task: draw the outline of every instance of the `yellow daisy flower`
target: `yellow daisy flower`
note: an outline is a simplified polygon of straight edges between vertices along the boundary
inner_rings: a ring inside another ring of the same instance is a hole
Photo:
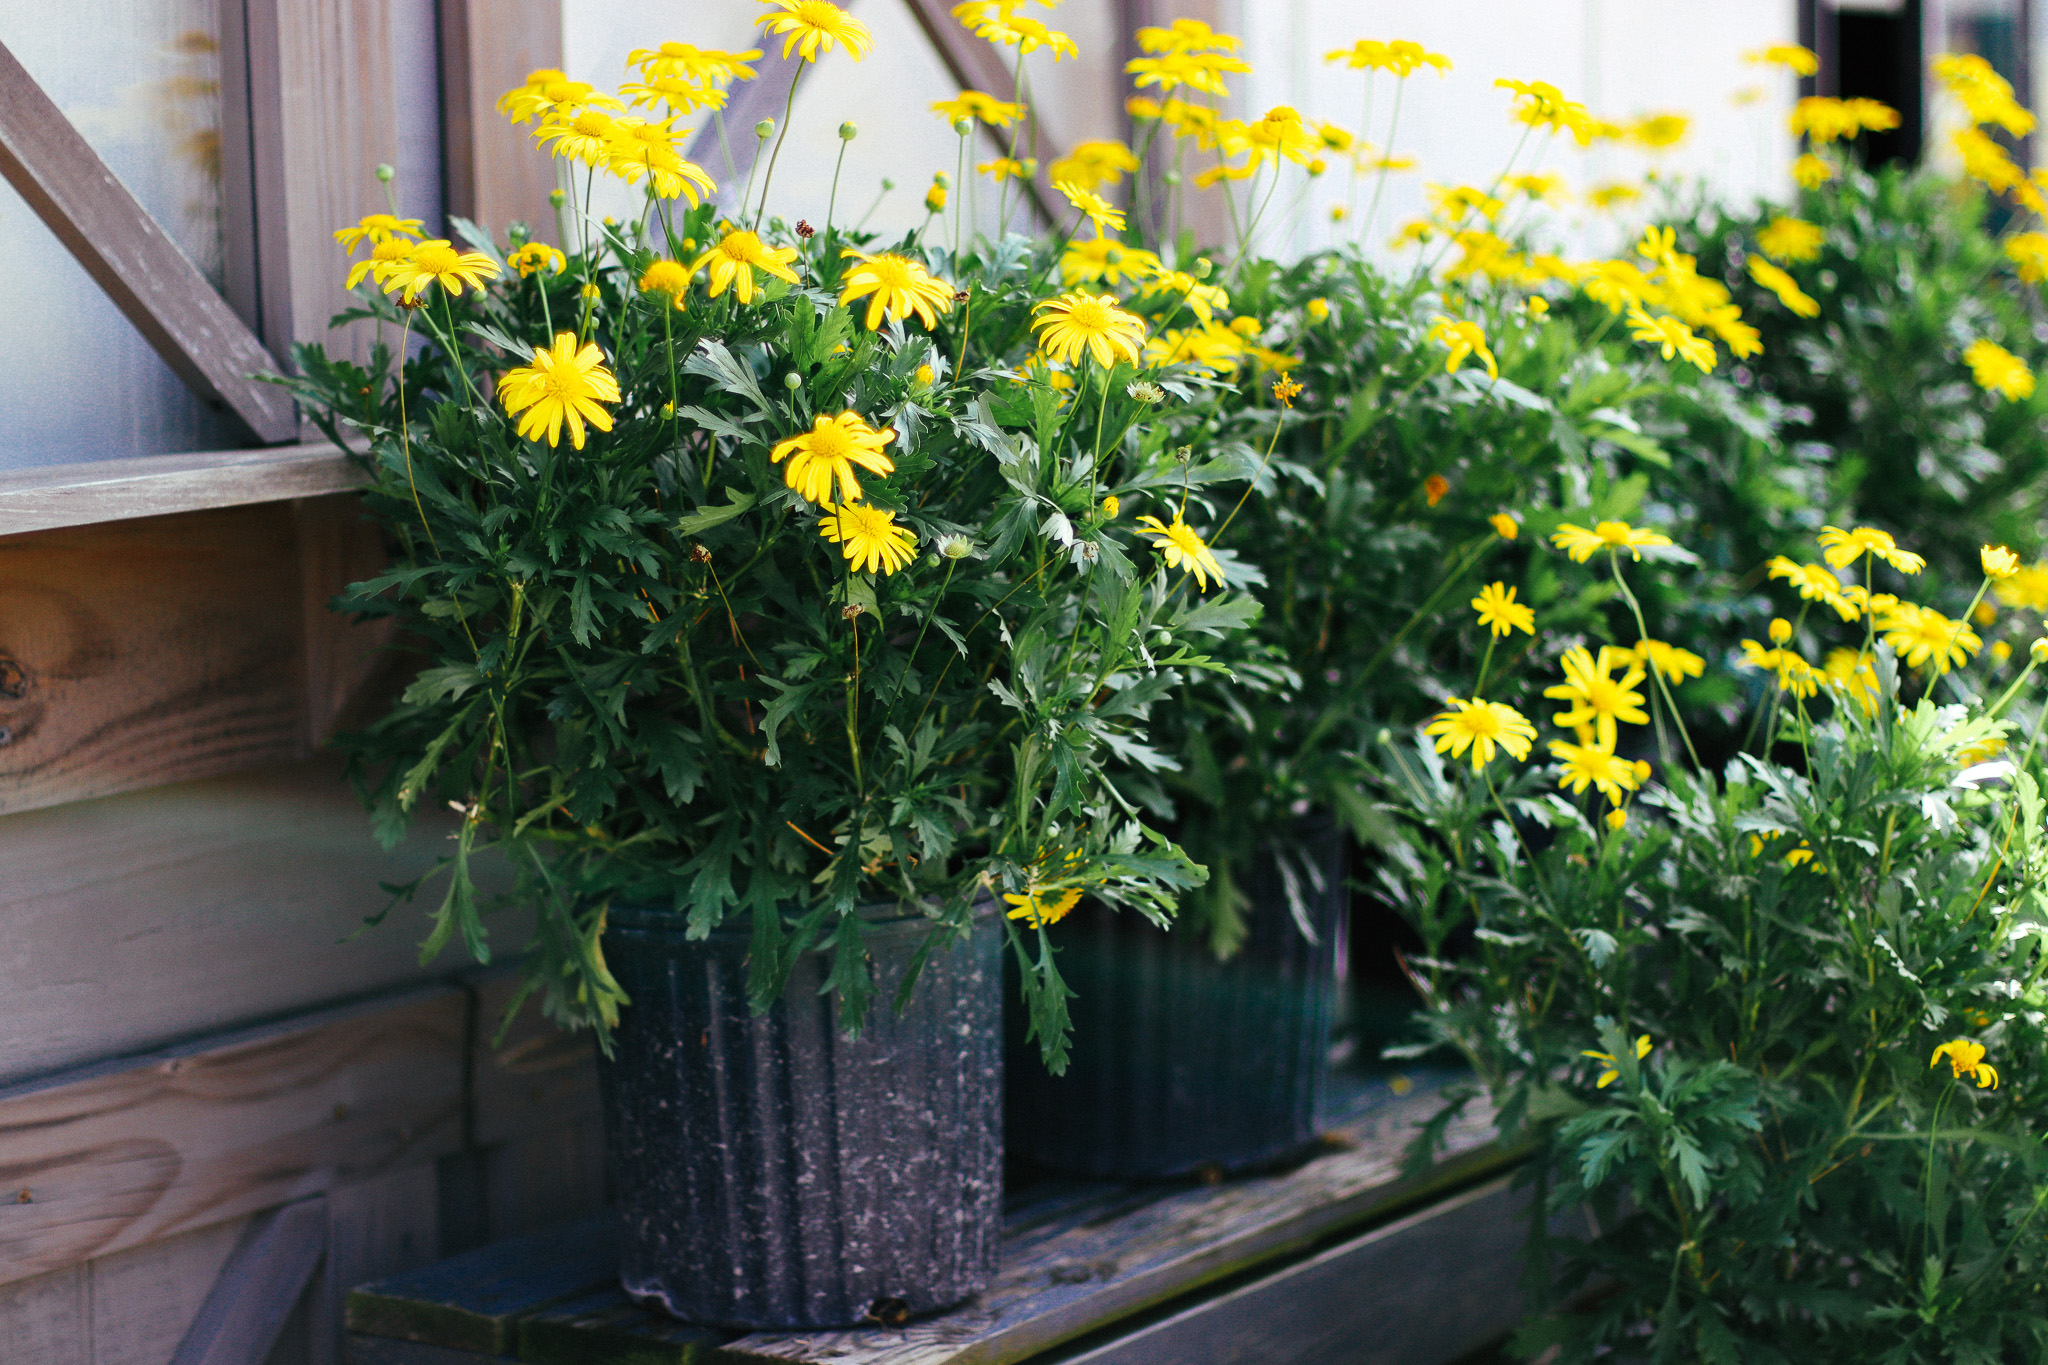
[[[716,184],[701,167],[685,159],[664,141],[630,137],[613,139],[608,169],[630,184],[638,184],[643,177],[649,181],[657,197],[664,199],[687,198],[693,208],[702,202],[702,197],[716,192]]]
[[[508,263],[523,279],[541,271],[559,273],[566,268],[566,256],[557,249],[540,242],[530,242],[515,250],[508,258]]]
[[[955,99],[934,102],[931,106],[932,110],[942,115],[949,124],[963,118],[969,118],[988,126],[1007,128],[1025,113],[1026,107],[1022,102],[1006,102],[979,91],[963,89]]]
[[[1445,345],[1449,353],[1444,368],[1447,373],[1454,373],[1468,356],[1477,355],[1491,379],[1497,379],[1499,374],[1496,358],[1490,350],[1482,327],[1476,321],[1455,319],[1442,315],[1434,315],[1426,338],[1427,342]]]
[[[534,136],[544,146],[551,142],[550,155],[580,161],[593,168],[608,164],[616,131],[616,119],[602,109],[584,108],[562,118],[550,114],[536,130]]]
[[[1601,1051],[1583,1050],[1580,1055],[1608,1063],[1607,1068],[1596,1079],[1596,1088],[1604,1089],[1620,1078],[1617,1059],[1613,1055]],[[1635,1056],[1638,1061],[1647,1056],[1652,1047],[1649,1034],[1643,1034],[1634,1043]]]
[[[1819,68],[1817,55],[1810,49],[1797,44],[1775,44],[1743,54],[1743,60],[1751,64],[1776,65],[1785,67],[1801,78],[1815,75]]]
[[[757,72],[746,63],[759,60],[763,54],[759,48],[736,53],[713,49],[701,49],[687,43],[668,41],[653,49],[637,49],[628,53],[627,64],[638,69],[650,80],[681,78],[704,83],[718,83],[752,79]]]
[[[1884,639],[1907,665],[1918,668],[1932,660],[1938,673],[1946,674],[1952,667],[1966,664],[1982,647],[1981,638],[1965,622],[1952,620],[1934,609],[1900,602],[1887,612],[1876,623]]]
[[[2031,566],[2022,566],[1993,585],[1993,592],[2001,603],[2009,607],[2022,608],[2033,611],[2048,611],[2048,563],[2038,563]]]
[[[1782,215],[1774,218],[1757,236],[1758,245],[1766,256],[1781,262],[1807,262],[1817,259],[1825,242],[1825,230],[1812,223]]]
[[[1080,290],[1037,304],[1032,311],[1041,315],[1032,325],[1042,349],[1056,362],[1076,363],[1084,350],[1103,368],[1112,368],[1120,359],[1138,365],[1147,327],[1143,319],[1122,310],[1113,296],[1094,296]]]
[[[695,272],[676,261],[658,258],[650,264],[637,282],[641,292],[665,294],[679,310],[683,308],[686,293]]]
[[[912,563],[915,556],[916,537],[909,529],[895,525],[893,513],[858,504],[834,505],[824,504],[827,514],[819,519],[820,533],[827,539],[842,545],[843,553],[853,571],[872,573],[879,567],[885,577]]]
[[[793,51],[799,51],[806,62],[814,62],[821,51],[829,53],[836,44],[843,45],[851,59],[857,62],[869,54],[873,44],[872,31],[829,0],[760,0],[771,9],[755,21],[758,26],[765,26],[770,37],[787,35],[782,54],[786,61]]]
[[[612,417],[599,403],[619,403],[621,394],[615,376],[604,367],[602,351],[593,343],[578,344],[573,332],[558,333],[550,348],[535,348],[531,365],[509,370],[499,381],[498,394],[508,414],[518,416],[518,435],[536,441],[545,433],[549,446],[557,446],[564,421],[569,425],[573,447],[580,450],[585,444],[585,422],[601,431],[612,430]]]
[[[1680,358],[1694,365],[1703,373],[1710,372],[1715,368],[1717,357],[1712,344],[1700,337],[1685,323],[1678,318],[1667,315],[1652,316],[1639,306],[1630,306],[1627,316],[1633,338],[1659,347],[1663,359]]]
[[[1583,794],[1590,785],[1609,799],[1612,805],[1620,807],[1626,799],[1626,793],[1638,789],[1644,775],[1636,764],[1618,757],[1608,749],[1595,744],[1579,744],[1558,740],[1549,743],[1550,753],[1560,761],[1559,787],[1570,788],[1574,795]]]
[[[1517,629],[1533,635],[1535,619],[1533,608],[1515,601],[1517,590],[1499,581],[1485,586],[1470,603],[1482,625],[1488,626],[1495,637],[1507,636]]]
[[[1076,144],[1066,156],[1054,161],[1048,168],[1048,174],[1055,182],[1066,181],[1087,190],[1120,184],[1125,173],[1135,173],[1139,168],[1138,158],[1124,143],[1113,140],[1090,140]]]
[[[1054,188],[1087,217],[1099,237],[1106,231],[1123,231],[1126,225],[1123,214],[1103,198],[1075,184],[1062,180],[1054,182]]]
[[[1223,571],[1201,536],[1185,524],[1180,514],[1176,513],[1171,524],[1162,524],[1156,516],[1141,516],[1137,521],[1140,533],[1153,538],[1155,547],[1162,553],[1169,568],[1183,568],[1197,579],[1199,589],[1206,592],[1210,575],[1222,584],[1224,577]]]
[[[380,287],[385,283],[391,272],[410,257],[416,243],[397,236],[392,236],[383,241],[375,243],[369,256],[353,264],[345,280],[345,289],[353,290],[365,276],[372,276]]]
[[[839,303],[844,306],[861,297],[870,297],[864,324],[870,332],[878,329],[885,318],[898,319],[914,314],[928,330],[936,326],[936,314],[950,311],[954,303],[954,286],[929,274],[923,265],[904,256],[888,253],[872,255],[849,249],[841,253],[861,262],[847,273]]]
[[[858,413],[848,410],[834,416],[818,415],[811,431],[779,441],[770,451],[771,462],[779,464],[787,457],[786,484],[809,502],[824,504],[830,500],[835,480],[843,503],[857,502],[862,495],[855,471],[855,465],[880,477],[893,473],[895,467],[883,448],[897,436],[893,429],[873,429]]]
[[[690,271],[707,270],[710,296],[716,298],[730,286],[741,304],[750,303],[755,293],[754,270],[759,270],[792,283],[800,283],[799,277],[787,266],[798,254],[795,248],[772,248],[765,245],[753,231],[733,230],[691,264]]]
[[[1796,183],[1803,189],[1815,189],[1836,177],[1835,168],[1826,160],[1811,153],[1804,153],[1796,159],[1790,169]]]
[[[1501,539],[1512,542],[1517,539],[1519,534],[1519,524],[1512,515],[1505,513],[1498,513],[1488,518],[1489,524]]]
[[[386,293],[402,290],[405,301],[414,300],[427,285],[437,283],[450,293],[459,295],[465,283],[481,292],[484,282],[500,274],[498,265],[488,256],[480,252],[457,252],[448,240],[437,239],[418,243],[404,257],[392,263],[381,279]]]
[[[1219,288],[1202,285],[1183,272],[1165,272],[1157,255],[1141,248],[1128,246],[1113,238],[1098,237],[1070,242],[1060,260],[1062,283],[1070,288],[1085,282],[1103,282],[1119,286],[1126,278],[1133,282],[1153,281],[1147,292],[1170,290],[1186,293],[1188,306],[1199,318],[1207,322],[1215,307],[1228,308],[1228,296]],[[1185,291],[1173,288],[1183,278],[1190,287]]]
[[[1703,677],[1705,661],[1702,657],[1686,649],[1656,639],[1646,638],[1639,641],[1632,651],[1632,656],[1637,664],[1661,674],[1672,685],[1682,684],[1686,677]]]
[[[1642,709],[1646,697],[1633,689],[1646,678],[1632,651],[1602,645],[1597,657],[1582,646],[1567,650],[1560,660],[1566,680],[1545,690],[1543,696],[1570,703],[1568,709],[1553,716],[1553,723],[1564,728],[1592,727],[1598,747],[1611,750],[1616,742],[1619,721],[1640,725],[1649,724],[1649,715]],[[1620,678],[1610,676],[1615,667],[1624,668]]]
[[[1012,907],[1007,913],[1008,918],[1026,921],[1029,927],[1036,929],[1056,923],[1072,910],[1082,896],[1082,890],[1077,887],[1058,891],[1042,890],[1034,886],[1023,893],[1005,893],[1002,899]]]
[[[1918,574],[1925,565],[1925,558],[1898,548],[1892,536],[1876,528],[1860,527],[1848,531],[1832,526],[1825,526],[1816,539],[1823,549],[1823,557],[1830,566],[1842,569],[1868,553],[1885,562],[1898,571],[1910,575]]]
[[[1497,750],[1504,750],[1516,761],[1526,760],[1537,733],[1531,723],[1513,707],[1476,698],[1469,701],[1456,697],[1446,697],[1447,710],[1436,715],[1424,726],[1424,734],[1436,738],[1435,750],[1458,759],[1470,748],[1475,772],[1492,762]]]
[[[1757,284],[1771,291],[1788,310],[1801,317],[1814,317],[1820,313],[1820,304],[1803,292],[1796,281],[1789,273],[1760,256],[1750,255],[1747,259],[1748,272]]]
[[[389,214],[371,214],[362,218],[356,226],[337,230],[333,234],[335,240],[344,246],[351,255],[356,247],[366,240],[374,246],[397,236],[416,239],[421,235],[422,221],[417,219],[401,219]]]
[[[2017,574],[2021,566],[2018,557],[2006,546],[1983,545],[1980,549],[1980,563],[1986,577],[1996,580],[2004,580]]]
[[[1958,1039],[1937,1046],[1929,1063],[1931,1069],[1945,1058],[1950,1062],[1953,1078],[1971,1077],[1976,1080],[1980,1089],[1996,1089],[1999,1084],[1999,1075],[1995,1068],[1985,1063],[1986,1049],[1974,1040]]]
[[[1820,565],[1802,565],[1780,554],[1769,561],[1769,577],[1774,580],[1781,579],[1792,583],[1803,600],[1823,603],[1835,611],[1843,622],[1857,621],[1861,614],[1859,606],[1846,595],[1841,584],[1834,574]]]
[[[1866,716],[1875,716],[1880,695],[1874,668],[1875,655],[1844,647],[1839,647],[1830,651],[1822,666],[1823,678],[1829,687],[1856,702]]]
[[[2004,348],[1986,339],[1980,338],[1971,342],[1964,352],[1964,359],[1971,369],[1974,380],[1981,389],[1998,393],[2010,401],[2030,397],[2034,390],[2035,378],[2030,368],[2016,356]]]
[[[1661,533],[1632,527],[1618,520],[1602,520],[1589,530],[1571,523],[1563,523],[1550,537],[1554,545],[1563,550],[1576,562],[1585,563],[1599,550],[1629,551],[1634,559],[1640,560],[1642,549],[1672,546],[1673,542]]]

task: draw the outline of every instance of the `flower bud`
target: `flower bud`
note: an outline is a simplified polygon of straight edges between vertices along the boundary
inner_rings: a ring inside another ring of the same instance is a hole
[[[794,370],[785,374],[783,382],[786,389],[793,393],[802,387],[802,379]]]
[[[549,192],[548,199],[552,207],[559,209],[566,203],[566,193],[558,188]]]
[[[1625,827],[1627,820],[1627,813],[1625,809],[1618,808],[1609,812],[1605,818],[1607,824],[1610,829],[1618,831]]]
[[[1198,279],[1207,279],[1214,269],[1213,264],[1207,257],[1197,258],[1191,273]]]
[[[2036,638],[2030,646],[2030,657],[2034,663],[2048,663],[2048,638]]]
[[[933,177],[933,184],[942,188],[950,188],[950,178],[948,174],[942,171],[937,171]]]
[[[756,123],[754,130],[757,137],[764,141],[773,135],[775,127],[774,119],[764,118]]]
[[[950,534],[941,538],[938,543],[939,552],[947,559],[956,561],[966,557],[973,552],[973,543],[968,537],[957,534]]]
[[[884,192],[892,191],[895,187],[895,182],[887,177],[883,177],[881,181],[881,187]]]
[[[1127,395],[1136,401],[1148,405],[1155,405],[1165,400],[1165,391],[1158,385],[1148,381],[1134,381],[1127,386]]]
[[[964,137],[971,133],[974,125],[971,119],[963,117],[955,120],[952,126],[957,135]]]
[[[395,169],[389,163],[379,163],[375,168],[374,173],[377,180],[381,183],[390,183],[395,177]]]
[[[1772,642],[1777,645],[1782,645],[1789,641],[1792,635],[1792,628],[1789,622],[1782,618],[1773,618],[1769,625],[1768,634]]]
[[[849,121],[841,124],[838,130],[838,136],[843,141],[849,142],[855,139],[858,130],[855,124]]]

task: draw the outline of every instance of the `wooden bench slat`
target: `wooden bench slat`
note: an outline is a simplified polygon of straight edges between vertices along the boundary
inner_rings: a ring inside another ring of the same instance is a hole
[[[516,1345],[519,1320],[549,1305],[607,1289],[616,1294],[618,1258],[615,1222],[607,1215],[541,1233],[513,1239],[353,1290],[348,1299],[346,1323],[351,1332],[404,1339],[473,1352],[510,1355]]]

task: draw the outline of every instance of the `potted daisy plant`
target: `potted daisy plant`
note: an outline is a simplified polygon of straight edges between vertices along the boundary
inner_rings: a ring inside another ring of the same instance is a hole
[[[598,1031],[629,1292],[687,1319],[745,1327],[829,1326],[930,1311],[975,1293],[994,1271],[1001,1178],[1000,952],[1009,944],[1041,1048],[1057,1062],[1069,1027],[1048,928],[1082,893],[1162,921],[1203,874],[1105,776],[1108,763],[1164,762],[1148,745],[1154,715],[1254,611],[1181,515],[1140,524],[1119,505],[1240,475],[1179,461],[1140,368],[1146,323],[1105,297],[1057,292],[1026,265],[964,267],[912,238],[886,246],[836,224],[784,226],[770,173],[754,203],[709,202],[707,174],[679,157],[677,117],[705,106],[748,57],[670,44],[635,54],[640,78],[612,96],[543,71],[503,103],[562,168],[567,239],[558,247],[455,222],[460,248],[394,216],[350,229],[361,309],[400,337],[359,365],[304,345],[291,386],[331,437],[366,451],[368,508],[391,538],[393,567],[349,591],[343,609],[395,620],[421,667],[391,709],[343,742],[381,839],[396,841],[422,806],[452,804],[462,816],[448,856],[402,900],[437,882],[424,956],[459,940],[485,960],[498,904],[531,909],[525,987],[557,1021]],[[830,3],[776,4],[762,22],[810,59],[868,52],[868,31]],[[1004,332],[1032,336],[1080,401],[1041,367],[961,368],[971,343],[999,351]],[[639,222],[600,222],[572,208],[606,174],[645,190]],[[474,869],[488,850],[516,884],[499,900],[480,894]]]

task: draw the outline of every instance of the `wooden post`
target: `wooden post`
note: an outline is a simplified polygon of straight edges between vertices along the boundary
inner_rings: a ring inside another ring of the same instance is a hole
[[[532,144],[528,128],[511,124],[496,112],[495,102],[504,91],[522,85],[534,69],[558,69],[563,62],[561,0],[493,0],[439,0],[444,175],[449,215],[469,218],[501,237],[513,220],[526,223],[534,239],[557,244],[557,220],[547,197],[556,185],[552,160]]]

